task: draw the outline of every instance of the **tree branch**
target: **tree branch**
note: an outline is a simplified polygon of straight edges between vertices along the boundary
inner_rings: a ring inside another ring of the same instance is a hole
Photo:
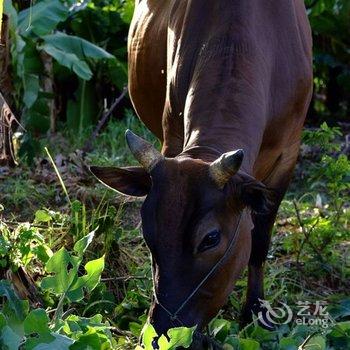
[[[92,150],[92,146],[93,142],[97,137],[105,124],[116,108],[122,100],[123,100],[127,93],[127,87],[124,87],[122,92],[120,96],[116,99],[108,110],[104,112],[103,113],[96,127],[91,136],[87,141],[83,149],[84,152],[88,152]]]

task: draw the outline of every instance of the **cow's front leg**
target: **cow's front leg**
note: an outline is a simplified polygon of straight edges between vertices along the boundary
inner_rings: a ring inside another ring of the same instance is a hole
[[[246,325],[252,321],[252,315],[258,315],[261,310],[263,317],[267,310],[262,308],[259,300],[264,300],[264,267],[267,257],[271,239],[271,234],[280,204],[288,188],[296,161],[299,148],[292,146],[291,150],[287,150],[280,158],[280,160],[275,169],[264,182],[268,188],[273,189],[272,203],[268,214],[253,214],[254,229],[252,231],[252,247],[248,270],[248,285],[246,301],[241,314],[241,326]],[[264,318],[267,324],[266,318]]]
[[[276,216],[278,206],[273,208],[273,212],[267,215],[253,215],[254,228],[252,232],[252,250],[248,270],[248,287],[247,291],[246,302],[243,308],[241,316],[241,325],[244,326],[252,321],[252,315],[258,315],[260,311],[262,311],[260,300],[264,299],[264,266],[268,253],[270,243],[271,233]]]

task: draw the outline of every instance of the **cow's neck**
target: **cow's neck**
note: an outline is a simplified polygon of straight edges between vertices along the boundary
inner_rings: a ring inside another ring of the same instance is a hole
[[[268,106],[269,80],[266,76],[264,57],[258,51],[257,46],[247,34],[253,30],[254,17],[246,1],[240,1],[238,6],[231,6],[225,10],[224,2],[207,2],[191,1],[189,2],[179,2],[179,6],[174,6],[169,26],[172,29],[168,41],[168,80],[167,95],[163,117],[164,144],[163,151],[166,155],[173,157],[183,152],[207,161],[221,154],[240,148],[246,152],[243,167],[250,173],[258,154],[264,133]],[[217,153],[208,150],[216,149]]]
[[[239,149],[243,149],[245,154],[242,170],[250,174],[252,174],[255,161],[256,161],[261,143],[262,137],[261,132],[252,128],[247,128],[240,123],[235,123],[231,126],[222,122],[219,117],[218,119],[213,121],[214,126],[208,125],[204,122],[202,127],[189,132],[185,136],[184,145],[182,153],[190,157],[204,160],[202,161],[211,162],[215,160],[224,153],[233,151]]]
[[[242,170],[252,175],[254,165],[257,159],[262,141],[265,128],[264,122],[265,118],[259,118],[258,112],[250,111],[244,116],[237,117],[234,113],[230,112],[226,113],[205,112],[194,115],[188,115],[184,122],[184,133],[182,138],[177,132],[175,128],[169,130],[165,134],[163,151],[166,156],[171,157],[186,156],[196,159],[200,159],[206,162],[210,162],[214,161],[224,153],[233,151],[239,149],[243,149],[245,154]],[[220,100],[220,95],[215,97]],[[172,130],[176,131],[173,134]]]

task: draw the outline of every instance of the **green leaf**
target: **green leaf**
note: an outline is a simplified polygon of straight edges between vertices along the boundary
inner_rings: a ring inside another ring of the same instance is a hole
[[[257,341],[250,339],[239,339],[240,349],[241,350],[258,350],[260,349],[260,345]]]
[[[328,311],[332,316],[333,318],[337,318],[350,316],[350,299],[346,299],[341,301],[340,302],[338,305],[334,305],[330,306]]]
[[[71,300],[76,302],[81,300],[84,296],[84,289],[90,292],[93,291],[100,281],[101,275],[104,269],[104,256],[99,259],[94,260],[89,262],[85,265],[86,275],[77,278],[75,282],[72,284],[67,292],[67,298]]]
[[[297,341],[293,338],[291,337],[287,337],[289,338],[282,338],[280,341],[279,346],[280,346],[279,350],[296,350],[298,349],[298,345]]]
[[[28,108],[32,107],[36,100],[37,100],[40,87],[39,84],[39,78],[37,75],[29,74],[25,74],[23,78],[23,82],[24,92],[23,101],[25,104],[27,108]]]
[[[191,344],[193,339],[193,335],[196,328],[197,327],[189,328],[182,327],[178,328],[173,328],[168,331],[168,335],[170,339],[170,345],[169,349],[175,349],[179,347],[188,348]]]
[[[51,334],[50,330],[49,325],[50,320],[46,313],[44,309],[38,309],[32,311],[27,317],[24,322],[24,330],[27,337],[26,346],[26,350],[30,350],[34,349],[38,345],[44,343],[51,343],[55,338]],[[32,338],[31,335],[35,335]]]
[[[86,334],[81,335],[77,341],[70,347],[70,350],[85,350],[92,349],[90,350],[99,349],[103,349],[102,344],[106,343],[107,337],[99,334],[94,330],[90,328],[90,331]]]
[[[5,297],[6,297],[10,308],[14,313],[16,318],[20,320],[24,320],[25,316],[25,312],[24,308],[23,303],[17,296],[11,286],[10,282],[3,280],[1,281],[0,282],[0,296]]]
[[[61,294],[67,292],[73,281],[77,278],[79,259],[70,255],[63,246],[59,251],[54,254],[48,261],[46,265],[46,271],[54,275],[43,278],[41,283],[41,287],[45,290],[51,290],[57,294]]]
[[[71,204],[71,210],[75,213],[79,213],[82,209],[83,205],[82,204],[79,200],[74,200]]]
[[[51,221],[52,219],[51,215],[48,212],[44,210],[37,210],[35,214],[35,221],[41,223],[45,223]]]
[[[51,250],[48,246],[44,245],[40,245],[38,246],[33,248],[33,253],[36,254],[36,255],[40,261],[46,264],[49,259],[53,254]]]
[[[5,326],[2,330],[0,339],[2,344],[6,347],[7,347],[7,350],[18,350],[21,342],[21,337],[12,330],[9,326]]]
[[[344,335],[345,334],[350,335],[350,321],[346,321],[344,322],[340,322],[335,325],[330,334],[331,334],[332,337],[343,337]]]
[[[144,347],[145,345],[145,350],[153,350],[152,341],[153,343],[154,338],[158,337],[157,336],[157,334],[154,328],[151,324],[146,324],[142,333],[143,333],[142,340]]]
[[[18,18],[18,28],[20,32],[23,36],[29,36],[32,32],[39,36],[39,37],[50,33],[54,30],[59,23],[64,21],[68,18],[69,12],[67,8],[58,0],[44,0],[37,3],[29,8],[24,10],[19,13]]]
[[[163,334],[158,340],[158,345],[160,350],[169,350],[170,348],[170,344],[166,337]],[[153,350],[153,345],[152,348]]]
[[[4,12],[8,15],[10,20],[9,21],[11,31],[15,31],[17,29],[18,23],[17,12],[12,3],[12,0],[5,0],[4,3]]]
[[[40,344],[36,346],[33,350],[69,350],[71,345],[75,342],[74,341],[65,336],[57,334],[52,334],[53,338],[54,336],[54,341],[46,344]]]
[[[7,323],[5,315],[1,312],[0,313],[0,332],[7,324]],[[1,331],[0,333],[1,335]]]
[[[228,335],[231,327],[231,323],[229,321],[222,319],[216,319],[212,321],[210,325],[211,334],[218,340],[222,342],[224,342]]]
[[[59,32],[54,34],[43,36],[44,42],[42,49],[55,58],[58,63],[72,70],[83,80],[90,80],[92,76],[92,73],[86,61],[87,58],[94,59],[115,59],[115,57],[99,47],[82,38]]]
[[[125,23],[130,24],[133,16],[135,4],[134,6],[134,0],[126,0],[124,3],[120,13],[121,15],[121,17]]]
[[[85,60],[86,58],[97,59],[115,59],[115,57],[99,47],[86,40],[76,36],[70,35],[60,32],[56,32],[55,34],[47,35],[43,37],[43,39],[46,45],[50,45],[58,50],[68,53],[74,54],[76,56],[81,60]]]
[[[74,251],[76,251],[77,252],[79,256],[83,256],[83,255],[88,247],[91,243],[94,237],[95,233],[95,231],[93,231],[78,241],[74,246]]]
[[[45,310],[41,309],[37,309],[32,311],[31,311],[24,321],[24,330],[26,335],[31,335],[29,334],[36,333],[41,334],[50,333],[50,330],[48,325],[50,321],[50,320],[45,311]]]
[[[85,61],[79,59],[75,54],[67,52],[60,50],[49,44],[44,44],[41,48],[55,59],[59,64],[68,68],[77,74],[81,79],[86,80],[90,80],[93,74],[88,65]]]
[[[308,350],[325,350],[326,348],[326,341],[324,337],[320,336],[316,336],[311,338],[305,347]]]

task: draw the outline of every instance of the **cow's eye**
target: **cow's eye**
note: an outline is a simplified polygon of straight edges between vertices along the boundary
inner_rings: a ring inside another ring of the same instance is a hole
[[[221,234],[220,231],[216,230],[213,231],[206,235],[200,244],[198,248],[198,252],[203,252],[209,249],[216,247],[219,243],[221,238]]]

